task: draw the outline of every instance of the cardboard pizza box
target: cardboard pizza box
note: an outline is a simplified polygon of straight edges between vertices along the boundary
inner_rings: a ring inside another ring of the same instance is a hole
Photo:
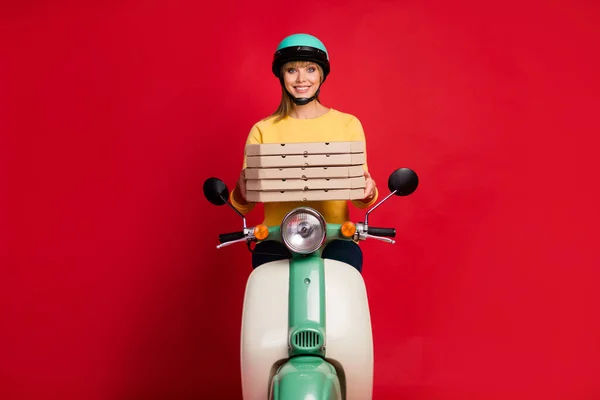
[[[246,180],[246,190],[259,191],[313,190],[316,189],[357,189],[366,187],[366,182],[364,177],[356,177],[354,178],[317,179],[291,179],[269,180]]]
[[[310,167],[268,168],[246,168],[244,172],[246,180],[269,179],[300,179],[323,178],[342,178],[359,177],[364,175],[364,168],[360,165],[355,166],[344,166],[322,167]]]
[[[342,200],[359,200],[364,198],[364,189],[334,189],[332,190],[306,190],[270,191],[247,191],[246,197],[249,202],[261,203],[274,202],[307,201]]]
[[[320,142],[298,143],[283,143],[261,144],[246,144],[245,151],[246,156],[286,155],[298,155],[321,154],[340,154],[361,153],[365,152],[365,142],[355,141],[353,142]]]
[[[252,156],[246,158],[247,167],[254,168],[294,167],[327,166],[339,166],[362,165],[366,162],[364,153],[351,153],[353,154],[309,155]]]

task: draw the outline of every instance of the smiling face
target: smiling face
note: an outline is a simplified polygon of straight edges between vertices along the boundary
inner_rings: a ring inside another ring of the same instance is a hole
[[[318,64],[312,62],[300,61],[286,63],[283,67],[283,82],[288,92],[293,96],[297,98],[310,98],[315,94],[319,87],[322,80],[322,70]]]

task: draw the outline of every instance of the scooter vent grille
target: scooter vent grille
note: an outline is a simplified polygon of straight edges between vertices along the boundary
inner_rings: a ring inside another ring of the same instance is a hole
[[[319,332],[311,330],[306,330],[302,331],[294,332],[292,339],[292,343],[295,348],[304,350],[317,349],[322,346],[322,338]]]

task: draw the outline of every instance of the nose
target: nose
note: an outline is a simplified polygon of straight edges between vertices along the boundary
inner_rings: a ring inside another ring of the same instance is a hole
[[[298,72],[296,76],[296,81],[299,82],[303,82],[305,79],[305,71],[302,69],[298,69]]]

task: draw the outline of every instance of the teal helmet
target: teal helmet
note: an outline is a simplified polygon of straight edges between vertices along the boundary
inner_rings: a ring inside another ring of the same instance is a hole
[[[291,61],[310,61],[315,63],[322,67],[323,71],[323,75],[322,84],[330,71],[330,63],[328,53],[324,45],[319,39],[312,35],[299,33],[291,35],[283,39],[279,44],[274,54],[272,64],[272,71],[276,77],[278,77],[283,88],[284,87],[283,78],[281,75],[281,69],[284,64]],[[320,86],[315,95],[310,98],[296,98],[288,93],[296,105],[303,105],[308,103],[316,98],[320,91]]]
[[[272,65],[272,70],[276,77],[280,78],[281,68],[285,63],[292,61],[311,61],[317,63],[323,68],[324,74],[323,81],[330,71],[329,55],[323,43],[317,37],[307,34],[294,34],[283,39],[278,46],[274,55]]]

